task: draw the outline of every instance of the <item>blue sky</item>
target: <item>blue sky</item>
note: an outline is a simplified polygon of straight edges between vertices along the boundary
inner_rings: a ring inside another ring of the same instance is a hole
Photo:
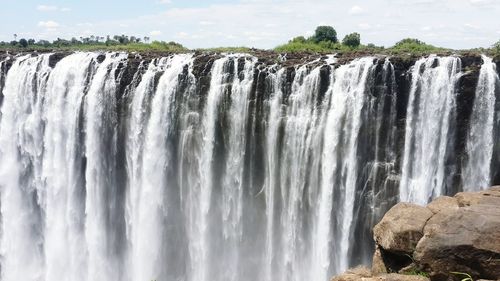
[[[500,0],[310,0],[240,0],[236,1],[220,0],[199,1],[193,0],[46,0],[0,0],[0,41],[9,41],[13,39],[13,34],[17,33],[20,37],[52,40],[58,37],[66,38],[95,35],[103,36],[117,34],[148,36],[155,40],[176,41],[190,48],[225,46],[245,46],[263,48],[271,48],[295,36],[312,34],[317,25],[333,25],[341,37],[350,32],[360,32],[363,43],[371,43],[388,46],[405,37],[415,37],[432,44],[453,48],[488,47],[500,39]]]

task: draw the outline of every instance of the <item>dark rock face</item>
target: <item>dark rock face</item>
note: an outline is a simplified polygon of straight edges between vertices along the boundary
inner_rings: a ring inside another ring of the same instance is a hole
[[[378,249],[374,257],[374,264],[376,272],[381,272],[385,269],[390,272],[401,272],[404,266],[411,266],[430,273],[431,280],[441,281],[454,280],[455,272],[467,273],[475,279],[488,279],[495,280],[500,279],[500,187],[494,187],[487,191],[471,193],[460,193],[453,197],[442,197],[425,207],[418,206],[411,204],[399,204],[392,208],[374,229],[374,236]]]

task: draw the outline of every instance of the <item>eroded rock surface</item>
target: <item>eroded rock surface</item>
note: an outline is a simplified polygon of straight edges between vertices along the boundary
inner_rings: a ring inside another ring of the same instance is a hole
[[[373,230],[376,243],[384,250],[399,253],[412,253],[414,250],[418,242],[423,237],[423,229],[426,223],[434,213],[432,211],[425,207],[407,203],[399,203],[389,210],[383,218],[380,223],[375,226]]]
[[[440,197],[426,207],[417,206],[413,204],[401,203],[392,208],[374,229],[374,238],[379,248],[379,256],[378,261],[382,260],[389,272],[401,272],[403,268],[413,264],[420,270],[430,273],[431,280],[454,280],[454,272],[460,272],[470,274],[475,280],[480,278],[495,280],[500,279],[500,187],[494,187],[486,191],[458,193],[455,197]],[[380,272],[381,265],[376,265]],[[400,255],[405,252],[405,256]]]

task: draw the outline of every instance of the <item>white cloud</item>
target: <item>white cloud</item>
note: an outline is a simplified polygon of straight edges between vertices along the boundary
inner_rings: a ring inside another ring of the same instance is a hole
[[[93,30],[94,35],[120,34],[149,36],[152,31],[162,30],[161,38],[168,41],[175,40],[190,48],[226,46],[245,46],[261,48],[272,48],[300,35],[309,37],[318,25],[332,25],[341,37],[352,32],[360,32],[364,42],[371,42],[377,45],[391,46],[400,39],[408,37],[420,38],[431,44],[451,48],[468,48],[482,46],[489,46],[498,39],[500,28],[497,15],[500,8],[500,0],[433,0],[389,0],[370,1],[326,0],[247,0],[225,1],[205,1],[201,4],[176,6],[182,1],[168,0],[153,0],[152,3],[169,5],[161,6],[158,12],[147,15],[127,16],[120,19],[91,21],[93,25],[79,24],[79,19],[68,18],[55,29],[33,30],[37,39],[54,39],[58,37],[70,38],[87,30]],[[477,16],[469,22],[480,27],[480,29],[464,26],[463,18],[470,18],[471,7]],[[10,23],[0,17],[0,26],[16,27],[22,25],[19,21]],[[439,26],[446,21],[445,29]],[[9,37],[5,31],[0,34]],[[493,3],[485,7],[484,3]],[[59,18],[49,17],[55,21]],[[463,39],[471,37],[469,41]],[[75,14],[81,12],[74,10]],[[43,26],[48,26],[44,21]]]
[[[57,6],[47,5],[38,5],[37,8],[38,11],[48,12],[49,11],[57,11],[58,9],[58,7]]]
[[[158,30],[153,30],[155,31],[152,31],[148,34],[151,36],[158,36],[162,34],[162,32]]]
[[[360,23],[359,25],[358,23],[358,28],[360,28],[362,30],[368,30],[372,28],[373,27],[369,24],[365,23]]]
[[[354,15],[359,15],[363,13],[363,9],[359,6],[355,5],[356,6],[351,7],[350,11],[349,9],[349,14]]]
[[[67,12],[71,11],[71,9],[67,7],[60,7],[53,5],[39,5],[35,8],[39,11],[44,12],[55,12],[59,11],[62,12]]]
[[[469,29],[471,29],[475,30],[480,29],[480,27],[474,24],[469,23],[465,23],[463,26]]]
[[[93,27],[94,25],[94,24],[89,22],[86,22],[82,23],[77,23],[77,26],[80,27]]]
[[[477,6],[492,4],[493,2],[493,0],[469,0],[469,2],[473,5],[479,5]]]
[[[186,32],[179,32],[174,36],[177,38],[182,39],[190,37],[188,36],[190,35]]]
[[[59,24],[57,22],[49,20],[50,21],[42,21],[38,22],[38,26],[41,27],[49,29],[55,29],[59,27]]]
[[[207,21],[200,21],[199,24],[204,26],[213,25],[214,23],[215,22]]]

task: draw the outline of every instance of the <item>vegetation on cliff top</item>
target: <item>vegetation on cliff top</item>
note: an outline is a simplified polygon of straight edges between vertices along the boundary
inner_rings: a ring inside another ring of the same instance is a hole
[[[98,50],[111,51],[146,52],[150,51],[173,52],[180,53],[190,51],[180,44],[175,42],[153,41],[149,43],[149,37],[142,38],[134,36],[119,35],[103,37],[93,35],[88,37],[73,38],[69,40],[59,38],[51,42],[44,40],[35,41],[34,39],[21,39],[17,41],[17,35],[14,35],[15,40],[10,42],[0,42],[0,50],[15,51],[21,50],[32,51],[48,51],[52,50],[67,51],[73,51],[77,50],[84,51],[94,51]]]
[[[44,40],[24,39],[16,40],[18,35],[14,34],[14,40],[10,42],[0,42],[0,51],[95,51],[99,50],[104,51],[153,52],[165,52],[180,53],[192,51],[211,52],[246,52],[253,53],[255,49],[244,47],[225,47],[190,50],[178,43],[174,42],[155,41],[149,42],[150,38],[146,37],[119,35],[103,37],[97,36],[74,38],[68,40],[59,38],[51,42]],[[457,51],[431,45],[417,39],[407,38],[397,42],[394,46],[387,48],[369,43],[365,45],[361,44],[361,35],[356,32],[346,35],[340,42],[336,30],[330,26],[318,26],[311,37],[298,36],[292,39],[287,43],[276,47],[272,51],[283,53],[353,53],[399,55],[423,55],[431,53],[446,54]],[[488,49],[480,48],[468,50],[460,50],[460,52],[485,53],[494,56],[500,57],[500,40]]]

